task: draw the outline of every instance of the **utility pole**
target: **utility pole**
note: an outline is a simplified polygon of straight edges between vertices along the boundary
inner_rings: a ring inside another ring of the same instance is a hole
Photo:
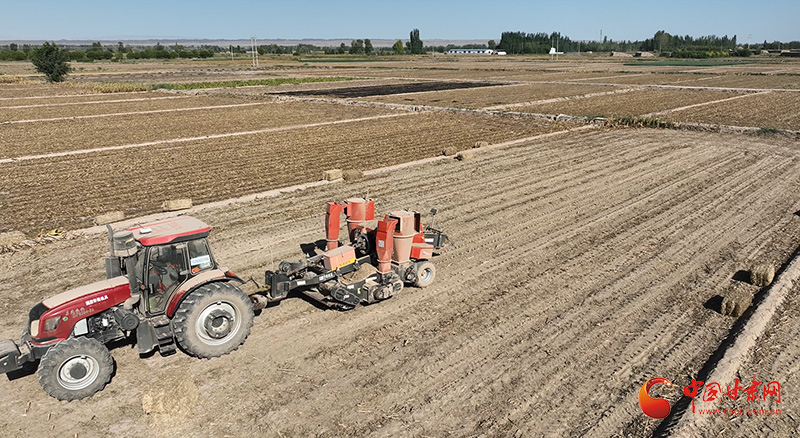
[[[251,36],[251,45],[252,63],[252,67],[257,69],[259,65],[258,60],[258,56],[257,43],[256,36]]]

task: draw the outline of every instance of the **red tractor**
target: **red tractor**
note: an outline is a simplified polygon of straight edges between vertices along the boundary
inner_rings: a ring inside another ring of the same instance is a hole
[[[268,302],[280,300],[296,290],[330,307],[345,310],[391,297],[407,283],[422,287],[432,283],[436,270],[429,260],[448,240],[445,234],[431,227],[422,227],[419,213],[404,210],[392,212],[379,221],[374,220],[374,201],[358,198],[328,205],[326,217],[326,248],[300,262],[281,262],[278,271],[265,271],[266,285],[248,295],[236,285],[245,282],[228,270],[219,266],[208,245],[209,226],[195,218],[184,216],[148,224],[113,233],[109,227],[110,256],[105,261],[107,279],[67,291],[38,303],[31,310],[19,345],[11,340],[0,340],[0,373],[14,373],[38,361],[39,382],[48,394],[60,400],[74,400],[90,396],[103,388],[111,378],[115,364],[106,345],[126,340],[135,332],[139,354],[147,354],[157,349],[161,355],[173,354],[177,346],[190,355],[202,358],[218,357],[237,349],[249,335],[255,311],[263,309]],[[340,214],[347,213],[349,244],[343,245],[338,242]]]

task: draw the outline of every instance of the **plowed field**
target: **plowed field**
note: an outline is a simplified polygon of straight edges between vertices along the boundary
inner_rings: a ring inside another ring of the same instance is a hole
[[[12,104],[0,101],[0,123],[11,121],[35,120],[103,115],[124,113],[129,116],[136,112],[177,110],[189,108],[201,108],[214,106],[243,104],[242,99],[202,97],[169,94],[163,93],[147,93],[130,95],[113,99],[76,101],[72,99],[45,103],[24,102],[16,101]]]
[[[682,110],[659,117],[668,120],[684,122],[706,123],[739,126],[759,127],[794,130],[800,130],[800,93],[788,92],[774,92],[764,94],[754,95],[732,101],[716,103],[707,106]]]
[[[166,114],[133,114],[111,121],[106,118],[55,121],[41,124],[12,124],[0,125],[0,154],[4,158],[114,146],[180,138],[251,131],[287,126],[353,119],[389,113],[389,110],[322,104],[312,104],[287,102],[258,106],[210,109],[202,112],[188,111]],[[36,118],[48,118],[49,111],[44,107],[40,112],[32,114]],[[150,108],[170,108],[164,101],[158,101]]]
[[[525,145],[485,153],[470,161],[446,160],[389,173],[354,184],[335,184],[262,201],[202,211],[198,215],[212,225],[215,255],[244,277],[260,279],[262,270],[282,259],[300,258],[299,244],[322,238],[323,202],[366,193],[378,199],[379,212],[398,206],[440,210],[438,221],[455,243],[437,259],[437,280],[428,290],[407,289],[391,300],[345,313],[323,311],[296,297],[267,309],[257,319],[251,336],[238,351],[218,359],[196,361],[183,354],[141,359],[128,347],[114,349],[118,371],[107,389],[84,402],[60,403],[43,394],[33,375],[0,385],[1,426],[8,436],[62,434],[148,436],[230,435],[239,436],[609,436],[652,431],[658,422],[644,419],[635,396],[645,379],[663,375],[678,380],[694,375],[727,334],[733,322],[706,304],[736,284],[732,274],[753,261],[780,263],[795,250],[799,236],[800,155],[794,143],[736,136],[665,131],[629,130],[588,132],[536,141]],[[104,237],[95,235],[0,256],[0,294],[4,299],[0,336],[16,338],[29,306],[55,291],[101,278]],[[784,378],[787,368],[775,369],[774,379]],[[778,423],[769,423],[784,434],[791,433]]]
[[[0,123],[0,232],[19,230],[31,237],[56,227],[73,231],[93,224],[94,215],[121,209],[130,223],[159,210],[163,200],[190,197],[203,207],[187,211],[211,224],[214,256],[244,278],[259,280],[281,260],[301,258],[300,245],[323,238],[324,202],[356,196],[376,197],[378,214],[397,208],[438,209],[437,221],[454,243],[436,259],[437,281],[426,290],[408,288],[390,300],[344,313],[323,310],[296,296],[269,307],[257,319],[249,340],[230,356],[201,361],[182,354],[141,358],[130,345],[115,346],[116,371],[108,388],[87,400],[63,403],[46,396],[34,375],[0,383],[0,429],[6,437],[144,436],[391,437],[649,436],[672,425],[647,417],[636,402],[639,389],[650,377],[668,377],[676,387],[661,394],[676,408],[687,399],[680,390],[712,363],[749,314],[737,319],[720,314],[720,301],[731,292],[765,293],[745,280],[752,263],[782,265],[797,251],[800,236],[800,151],[796,137],[621,128],[558,123],[501,111],[596,116],[637,116],[662,111],[654,117],[671,121],[800,130],[800,97],[793,91],[754,93],[739,88],[794,88],[800,63],[767,57],[728,66],[636,64],[592,56],[551,61],[533,57],[456,57],[439,55],[329,64],[276,56],[251,70],[248,60],[209,62],[100,63],[72,73],[68,84],[1,84],[0,120],[25,123]],[[0,339],[17,339],[31,307],[44,298],[102,278],[106,236],[77,231],[53,242],[0,248]],[[784,384],[782,416],[709,418],[710,436],[793,435],[799,425],[797,286],[738,368],[742,383],[755,376]],[[190,96],[157,92],[98,95],[91,90],[96,82],[164,83],[264,76],[343,76],[360,78],[358,82],[222,89]],[[337,182],[252,201],[230,199],[320,179],[331,168],[367,170],[439,156],[398,170],[376,172],[357,182]],[[371,92],[359,100],[328,98],[275,101],[275,92],[357,88]],[[408,84],[479,83],[487,87],[408,93]],[[464,162],[441,156],[442,151],[471,149],[478,142],[490,143]],[[1,74],[34,76],[30,63],[0,63]],[[468,110],[412,111],[414,105],[496,109],[499,114]],[[659,86],[732,86],[727,92]],[[410,104],[405,111],[388,109],[385,102]],[[375,89],[403,94],[375,95]],[[538,105],[529,102],[567,97]]]
[[[320,179],[324,170],[335,168],[365,170],[438,155],[446,148],[469,149],[479,141],[496,143],[563,129],[562,125],[516,118],[467,115],[398,113],[397,117],[213,139],[201,139],[75,155],[3,163],[4,181],[14,181],[3,189],[5,201],[0,209],[0,230],[16,229],[36,233],[58,227],[72,229],[91,225],[94,216],[107,211],[122,210],[132,216],[158,211],[163,200],[190,196],[196,203],[244,195]],[[290,117],[311,118],[310,113],[281,114],[278,110],[283,107],[288,111],[309,106],[286,103],[271,105],[272,119],[259,120],[267,126]],[[182,127],[176,122],[160,129],[160,139]],[[345,117],[347,112],[343,107],[339,114],[330,114],[329,120]],[[196,130],[209,129],[196,120],[191,126]],[[327,106],[321,103],[308,110],[324,110]],[[259,108],[246,110],[258,114]]]
[[[688,81],[681,84],[692,86],[725,87],[738,88],[767,89],[800,89],[800,74],[784,75],[732,75],[715,76],[706,78],[700,77],[693,81]]]
[[[670,109],[706,102],[724,99],[739,95],[733,92],[671,90],[664,90],[644,89],[626,93],[601,96],[584,99],[533,105],[516,109],[516,111],[551,114],[562,114],[593,117],[637,116]]]

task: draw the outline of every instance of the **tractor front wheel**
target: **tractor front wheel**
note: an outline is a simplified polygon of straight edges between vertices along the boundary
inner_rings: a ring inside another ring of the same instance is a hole
[[[254,316],[253,305],[247,295],[236,286],[223,282],[207,283],[191,292],[179,306],[172,321],[175,337],[181,348],[189,354],[201,358],[209,358],[221,356],[238,348],[248,336],[253,323]]]
[[[100,342],[94,338],[80,337],[63,340],[46,351],[40,362],[38,369],[38,378],[43,389],[51,396],[59,400],[71,401],[88,397],[103,389],[110,379],[114,368],[114,361],[108,349]]]

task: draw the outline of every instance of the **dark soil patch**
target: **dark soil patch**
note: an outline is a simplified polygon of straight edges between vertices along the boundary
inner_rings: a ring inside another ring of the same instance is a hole
[[[295,91],[276,94],[299,96],[324,96],[342,98],[353,98],[421,92],[460,89],[485,87],[490,86],[505,85],[507,84],[479,82],[413,82],[415,83],[380,85],[338,88],[334,89],[313,90]]]

